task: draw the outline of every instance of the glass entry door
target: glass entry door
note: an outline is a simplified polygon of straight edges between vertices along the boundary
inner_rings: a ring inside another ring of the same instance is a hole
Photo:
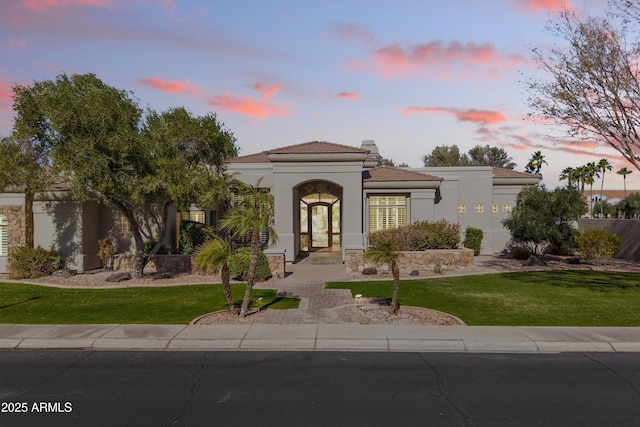
[[[329,205],[322,204],[311,205],[310,229],[311,239],[311,247],[314,249],[327,248],[331,246],[331,235],[330,231],[331,217],[331,210]]]

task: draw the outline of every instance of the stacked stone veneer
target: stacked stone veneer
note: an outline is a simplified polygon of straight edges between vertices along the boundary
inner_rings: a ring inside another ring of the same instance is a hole
[[[145,267],[144,272],[147,273],[166,273],[191,273],[192,269],[191,256],[187,255],[155,255]],[[119,270],[130,271],[132,268],[134,255],[122,254],[117,254],[114,259],[114,270]]]
[[[272,278],[281,279],[285,277],[285,253],[265,253],[268,261],[270,270],[272,274]]]
[[[466,267],[474,265],[474,255],[473,250],[464,248],[462,249],[435,250],[417,251],[404,251],[399,253],[398,260],[398,266],[402,275],[407,275],[413,271],[419,271],[421,275],[429,272],[433,273],[435,269],[450,270],[456,267]],[[380,265],[364,259],[364,250],[351,250],[347,249],[345,252],[345,260],[346,272],[349,274],[362,272],[364,268],[372,267],[377,269],[379,273],[385,274],[390,272],[390,267],[386,264]]]
[[[22,246],[26,245],[25,206],[16,206],[4,205],[0,207],[0,214],[7,217],[7,229],[8,249],[18,246]]]
[[[171,273],[193,273],[195,268],[192,264],[190,255],[155,255],[149,263],[145,266],[144,273],[153,273],[157,272],[162,273],[166,272]],[[266,254],[269,264],[270,269],[274,278],[285,278],[285,257],[284,253],[278,254]],[[114,258],[113,266],[114,270],[125,271],[131,271],[133,262],[133,255],[127,254],[117,254]]]

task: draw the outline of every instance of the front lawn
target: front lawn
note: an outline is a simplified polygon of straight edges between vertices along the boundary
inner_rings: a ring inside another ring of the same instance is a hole
[[[221,285],[197,285],[183,286],[106,289],[66,289],[20,284],[0,283],[0,323],[41,324],[186,324],[198,316],[211,312],[228,308]],[[261,307],[276,308],[297,308],[299,300],[290,298],[280,298],[275,296],[275,290],[253,289],[253,300],[262,297],[260,303]],[[244,293],[245,285],[232,285],[232,295],[239,306]]]
[[[434,278],[401,282],[399,300],[401,305],[425,307],[446,312],[457,316],[470,325],[566,326],[640,326],[640,275],[636,273],[577,271],[538,271],[530,272]],[[365,297],[382,297],[390,300],[392,289],[392,281],[370,281],[366,282],[344,282],[328,283],[329,288],[350,288],[353,294],[361,294]]]

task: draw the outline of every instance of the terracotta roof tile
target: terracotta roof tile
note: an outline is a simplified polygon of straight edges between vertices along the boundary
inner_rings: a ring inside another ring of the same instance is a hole
[[[368,150],[350,146],[322,141],[312,141],[304,143],[275,149],[267,151],[268,154],[286,154],[309,153],[367,153]]]
[[[494,177],[499,178],[533,178],[535,177],[542,178],[542,176],[525,172],[521,172],[502,168],[494,167],[493,170]]]
[[[269,163],[270,161],[268,158],[268,153],[266,151],[258,153],[241,156],[234,158],[229,161],[231,163]]]
[[[369,170],[363,171],[363,179],[367,182],[377,182],[381,181],[385,182],[394,181],[442,181],[442,178],[424,173],[406,170],[393,167],[384,166],[380,166]]]
[[[322,141],[311,141],[305,143],[278,148],[244,156],[240,156],[230,160],[230,163],[269,163],[268,154],[306,154],[329,153],[367,153],[368,150],[350,146]]]

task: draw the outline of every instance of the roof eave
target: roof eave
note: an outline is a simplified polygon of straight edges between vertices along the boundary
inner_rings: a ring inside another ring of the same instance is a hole
[[[363,184],[363,189],[439,189],[441,182],[440,180],[427,181],[421,180],[423,181],[369,181],[365,180]]]

